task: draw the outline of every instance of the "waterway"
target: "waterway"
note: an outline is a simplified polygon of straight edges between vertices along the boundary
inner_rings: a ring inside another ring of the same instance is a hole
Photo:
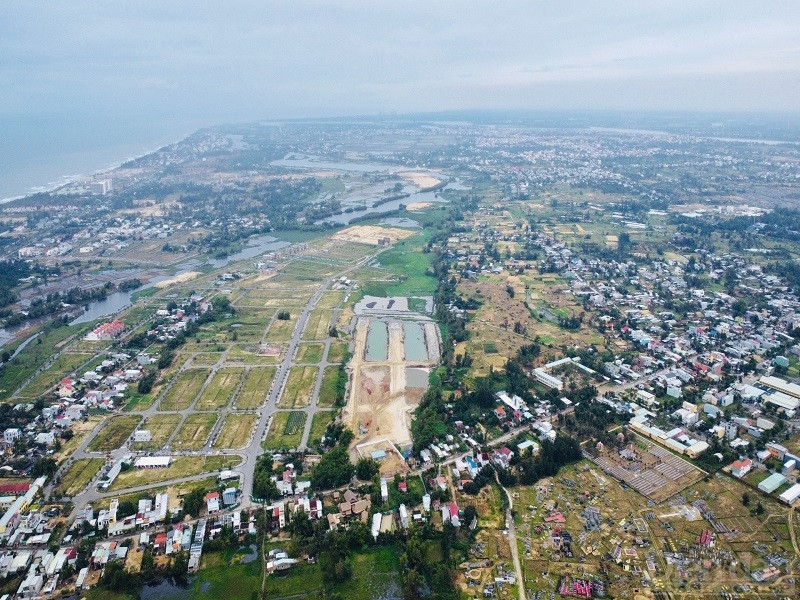
[[[371,321],[367,337],[366,354],[365,359],[368,361],[385,361],[388,357],[388,332],[387,323],[383,321]]]
[[[404,346],[405,360],[409,362],[414,361],[424,361],[428,360],[428,353],[425,341],[423,328],[420,323],[412,322],[403,322],[404,338]]]

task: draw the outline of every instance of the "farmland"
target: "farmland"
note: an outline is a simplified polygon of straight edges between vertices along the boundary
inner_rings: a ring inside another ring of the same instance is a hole
[[[299,411],[279,411],[274,416],[267,437],[264,448],[271,449],[296,448],[300,443],[306,418],[306,413]]]

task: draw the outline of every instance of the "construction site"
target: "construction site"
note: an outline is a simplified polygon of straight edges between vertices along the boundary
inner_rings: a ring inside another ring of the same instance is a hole
[[[411,446],[410,426],[413,413],[428,386],[428,377],[432,368],[438,364],[440,355],[440,336],[438,328],[434,322],[421,316],[417,319],[401,319],[394,317],[356,316],[354,349],[349,366],[352,376],[347,404],[343,412],[343,419],[356,435],[350,450],[355,460],[367,450],[382,458],[382,474],[399,472],[405,469],[404,457],[397,455]]]

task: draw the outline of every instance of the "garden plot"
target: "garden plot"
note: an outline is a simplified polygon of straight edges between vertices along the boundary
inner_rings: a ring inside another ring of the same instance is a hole
[[[276,367],[255,367],[250,369],[241,388],[236,401],[236,407],[239,409],[251,409],[260,407],[264,403],[268,391],[274,378],[276,371]]]
[[[217,372],[203,392],[195,405],[195,410],[211,410],[220,408],[227,406],[240,382],[244,372],[244,368],[225,368]]]
[[[264,447],[268,449],[292,449],[297,448],[302,440],[302,436],[307,416],[305,412],[301,411],[280,411],[275,414],[272,421]]]

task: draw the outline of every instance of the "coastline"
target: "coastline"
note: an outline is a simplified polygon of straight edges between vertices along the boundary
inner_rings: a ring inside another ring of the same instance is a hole
[[[81,179],[88,177],[93,177],[110,173],[119,168],[125,163],[134,160],[156,153],[162,149],[180,142],[191,136],[193,132],[181,134],[179,138],[173,141],[164,143],[160,143],[155,147],[126,157],[120,160],[115,160],[111,165],[89,172],[89,174],[82,174],[64,175],[60,176],[60,181],[54,182],[50,182],[44,185],[34,185],[29,188],[29,192],[24,194],[0,198],[0,205],[4,205],[16,201],[24,199],[39,193],[52,193],[73,184]]]

